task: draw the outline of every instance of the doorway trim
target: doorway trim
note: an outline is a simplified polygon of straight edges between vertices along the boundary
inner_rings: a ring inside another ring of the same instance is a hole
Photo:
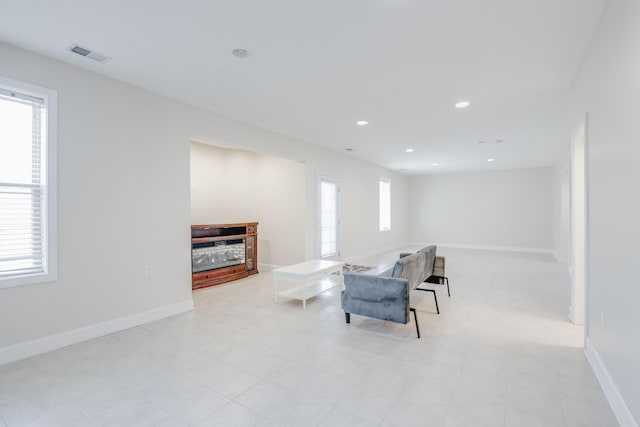
[[[587,299],[588,273],[588,226],[587,179],[587,148],[588,118],[586,114],[572,138],[571,145],[571,163],[572,167],[571,180],[572,234],[571,257],[571,309],[570,318],[573,323],[584,325]],[[588,325],[586,325],[584,334],[588,334]]]

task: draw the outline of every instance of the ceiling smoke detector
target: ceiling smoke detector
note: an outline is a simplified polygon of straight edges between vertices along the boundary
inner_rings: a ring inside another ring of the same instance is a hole
[[[82,47],[76,44],[74,44],[69,47],[70,51],[77,54],[91,59],[101,63],[108,61],[110,57],[87,48]]]
[[[237,57],[240,58],[245,58],[249,55],[249,51],[245,49],[241,48],[237,48],[232,50],[232,54]]]

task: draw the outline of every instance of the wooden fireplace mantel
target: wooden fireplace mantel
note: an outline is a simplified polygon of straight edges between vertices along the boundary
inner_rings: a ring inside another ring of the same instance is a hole
[[[196,289],[220,284],[246,277],[258,273],[257,242],[257,230],[258,222],[250,222],[248,223],[218,224],[192,225],[191,230],[192,254],[192,289]],[[201,261],[206,255],[200,254],[208,249],[216,247],[223,247],[228,241],[236,245],[243,241],[245,256],[243,262],[234,265],[218,267],[202,271],[198,271],[200,267],[196,266],[196,261]]]

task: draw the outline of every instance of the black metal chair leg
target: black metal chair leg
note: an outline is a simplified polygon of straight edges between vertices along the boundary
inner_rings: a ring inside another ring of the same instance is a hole
[[[441,285],[445,285],[446,283],[448,295],[449,297],[451,296],[450,291],[449,281],[448,277],[442,276],[431,276],[423,281],[425,282],[423,283],[432,283]]]
[[[437,295],[435,290],[432,290],[434,297],[434,299],[437,311],[437,314],[440,314],[439,309],[437,298]]]
[[[414,315],[415,325],[416,323],[417,337],[419,339],[421,337],[419,327],[417,316],[417,313],[415,308],[410,308],[410,311],[412,311]]]
[[[434,289],[430,289],[416,288],[416,290],[418,290],[428,292],[432,292],[434,296],[435,303],[437,311],[437,314],[440,314],[439,309],[436,292]]]
[[[345,313],[345,319],[347,324],[350,324],[350,313],[346,312]]]

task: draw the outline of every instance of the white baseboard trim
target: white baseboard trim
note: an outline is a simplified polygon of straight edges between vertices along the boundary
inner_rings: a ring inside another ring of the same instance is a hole
[[[553,249],[541,248],[532,248],[514,247],[479,245],[449,244],[427,242],[409,242],[375,249],[367,252],[347,257],[341,260],[347,263],[356,263],[363,259],[393,251],[403,249],[412,246],[424,247],[430,245],[436,245],[445,248],[468,249],[485,250],[497,251],[516,252],[539,253],[549,254],[557,258]],[[259,270],[270,271],[283,266],[268,264],[262,264],[258,263]]]
[[[532,248],[522,247],[500,246],[482,245],[460,244],[437,243],[427,242],[414,242],[410,245],[424,246],[433,245],[444,248],[467,249],[496,251],[513,252],[539,253],[548,254],[554,256],[554,252],[553,249],[547,248]]]
[[[366,258],[374,256],[388,252],[401,249],[407,246],[407,244],[397,244],[399,245],[394,245],[381,248],[377,248],[377,249],[356,255],[345,258],[341,260],[348,263],[354,263]]]
[[[268,264],[258,263],[258,270],[261,271],[272,271],[277,268],[278,268],[282,267],[280,265]]]
[[[99,323],[62,333],[34,340],[8,346],[0,349],[0,365],[2,365],[68,346],[130,328],[178,314],[186,312],[194,309],[193,299],[143,312]]]
[[[614,413],[621,427],[639,427],[638,423],[619,391],[609,373],[606,367],[589,338],[586,338],[585,353],[587,358],[593,370]]]

